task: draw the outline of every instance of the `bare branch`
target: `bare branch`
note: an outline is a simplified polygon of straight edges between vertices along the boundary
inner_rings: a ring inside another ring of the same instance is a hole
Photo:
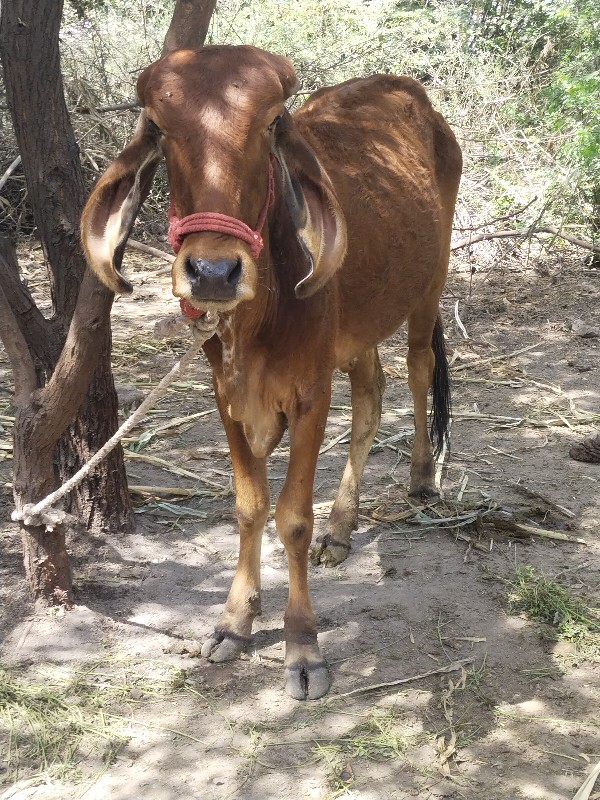
[[[0,179],[0,191],[4,186],[9,178],[21,163],[21,157],[19,154],[13,161],[8,168],[4,174]]]
[[[455,230],[462,232],[469,231],[473,231],[490,226],[491,225],[517,217],[539,199],[536,196],[525,205],[505,215],[489,220],[486,222],[470,227],[463,227],[455,228]]]
[[[538,227],[535,232],[539,232],[548,233],[563,239],[577,246],[591,251],[596,253],[600,253],[600,244],[595,244],[586,240],[563,233],[561,231],[550,226]]]
[[[133,100],[122,103],[98,107],[82,106],[77,106],[70,112],[85,115],[96,113],[104,113],[125,110],[136,110],[140,108],[139,104],[136,100]]]
[[[462,239],[451,247],[451,252],[468,246],[474,243],[497,238],[520,237],[524,238],[528,235],[528,231],[507,230],[509,231],[498,231],[479,234]]]
[[[499,238],[519,237],[526,238],[539,233],[547,233],[563,239],[579,247],[589,250],[593,252],[600,253],[600,245],[596,245],[586,240],[563,233],[557,229],[549,226],[542,226],[533,230],[519,231],[515,230],[497,231],[479,234],[460,240],[451,247],[451,251],[455,251],[481,241]]]

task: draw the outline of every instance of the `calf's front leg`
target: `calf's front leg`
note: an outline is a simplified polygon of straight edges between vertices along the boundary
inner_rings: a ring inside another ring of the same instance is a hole
[[[233,466],[236,495],[236,510],[240,534],[239,556],[235,575],[228,596],[224,612],[212,635],[203,645],[201,655],[213,662],[221,662],[235,659],[248,645],[255,616],[260,613],[260,564],[262,536],[270,505],[267,475],[266,459],[255,458],[250,449],[241,424],[233,421],[227,411],[224,399],[215,382],[215,394],[227,436]]]
[[[285,660],[286,692],[298,700],[319,698],[328,691],[330,683],[329,672],[318,646],[316,620],[312,608],[308,584],[308,557],[313,528],[313,487],[318,454],[323,438],[329,406],[331,390],[329,386],[319,390],[309,409],[300,411],[289,418],[290,444],[290,457],[286,480],[276,507],[276,527],[287,553],[289,574],[289,596],[284,621],[286,647]]]

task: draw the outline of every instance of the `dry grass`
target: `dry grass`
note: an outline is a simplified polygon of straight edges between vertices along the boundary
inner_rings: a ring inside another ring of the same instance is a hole
[[[516,569],[515,579],[509,582],[508,602],[512,610],[525,613],[528,617],[552,626],[555,638],[563,639],[574,643],[582,657],[594,663],[600,662],[600,610],[590,607],[564,584],[556,579],[547,578],[539,573],[532,566],[523,566]]]

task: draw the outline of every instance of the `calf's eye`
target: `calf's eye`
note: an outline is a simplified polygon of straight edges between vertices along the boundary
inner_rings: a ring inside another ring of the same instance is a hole
[[[152,133],[153,133],[159,136],[163,136],[164,134],[163,132],[156,123],[152,119],[148,118],[147,117],[147,122],[148,126]]]
[[[273,132],[275,129],[282,115],[279,115],[275,117],[275,118],[266,129],[270,132]]]

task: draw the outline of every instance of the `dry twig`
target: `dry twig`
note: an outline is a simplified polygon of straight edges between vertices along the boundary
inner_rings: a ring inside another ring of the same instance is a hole
[[[431,676],[453,672],[462,669],[463,665],[473,663],[475,657],[470,657],[453,662],[443,667],[413,676],[393,681],[369,685],[365,687],[359,688],[343,693],[326,697],[323,702],[329,702],[356,695],[377,690],[391,688],[426,678]]]

